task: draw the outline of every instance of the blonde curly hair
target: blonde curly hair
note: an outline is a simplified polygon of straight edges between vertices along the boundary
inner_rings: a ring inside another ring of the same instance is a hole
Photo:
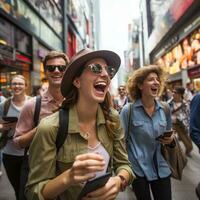
[[[160,82],[159,95],[159,96],[161,95],[164,88],[164,83],[167,77],[166,75],[167,75],[165,71],[164,72],[163,67],[156,65],[149,65],[140,68],[134,71],[130,76],[127,82],[127,83],[126,87],[132,101],[134,101],[139,98],[141,98],[141,91],[139,88],[139,87],[144,81],[150,73],[156,73],[158,76]]]

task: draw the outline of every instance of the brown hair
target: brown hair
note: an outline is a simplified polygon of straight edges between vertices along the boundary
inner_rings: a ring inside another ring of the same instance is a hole
[[[129,78],[127,82],[127,88],[128,92],[130,95],[131,99],[135,101],[137,99],[141,97],[141,90],[139,89],[139,85],[141,85],[150,73],[155,73],[157,74],[160,81],[160,85],[159,94],[160,96],[164,88],[164,83],[166,76],[166,74],[162,67],[157,65],[149,65],[140,68],[134,71],[132,75]]]
[[[48,60],[50,60],[56,58],[63,58],[65,61],[67,66],[68,62],[69,64],[69,59],[67,55],[64,53],[56,51],[51,51],[44,57],[43,62],[43,66],[45,67]]]

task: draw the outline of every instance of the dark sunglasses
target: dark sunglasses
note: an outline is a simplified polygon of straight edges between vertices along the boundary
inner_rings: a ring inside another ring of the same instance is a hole
[[[45,68],[45,70],[48,70],[49,72],[53,72],[57,69],[56,68],[61,72],[64,72],[66,69],[66,65],[46,65]]]
[[[100,64],[96,63],[92,63],[94,64],[87,65],[89,66],[91,71],[96,74],[101,74],[103,70],[103,68]],[[110,77],[111,78],[113,78],[116,72],[116,69],[114,67],[110,66],[106,66],[105,69]]]

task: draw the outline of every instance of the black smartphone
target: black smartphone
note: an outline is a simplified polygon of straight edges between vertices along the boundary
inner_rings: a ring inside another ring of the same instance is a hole
[[[12,116],[9,117],[5,116],[7,117],[2,117],[3,120],[8,123],[17,122],[18,120],[18,118],[16,117],[10,117]]]
[[[89,193],[99,188],[104,186],[107,182],[111,176],[112,175],[111,172],[107,172],[107,173],[101,176],[91,180],[92,181],[88,181],[83,188],[80,193],[77,200],[80,200]]]
[[[161,135],[156,138],[156,140],[158,140],[165,137],[169,137],[173,134],[173,130],[168,130],[166,131]]]

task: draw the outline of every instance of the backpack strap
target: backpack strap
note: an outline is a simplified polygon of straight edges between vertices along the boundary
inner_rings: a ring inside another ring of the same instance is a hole
[[[56,140],[56,145],[57,153],[58,153],[61,146],[63,145],[68,134],[68,127],[69,113],[69,109],[67,108],[66,110],[62,108],[59,111],[59,124]]]
[[[132,103],[129,103],[128,114],[128,130],[126,140],[127,145],[130,137],[130,128],[131,124],[132,110],[134,102],[130,102]]]
[[[3,111],[3,116],[7,116],[8,111],[11,104],[11,98],[7,98],[9,99],[5,100]]]
[[[37,126],[39,122],[39,118],[41,107],[41,98],[43,98],[39,95],[36,96],[36,101],[34,113],[34,120],[35,128]]]

